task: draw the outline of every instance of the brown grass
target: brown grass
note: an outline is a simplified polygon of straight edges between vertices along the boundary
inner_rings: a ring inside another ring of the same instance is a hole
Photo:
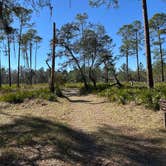
[[[110,165],[120,166],[127,165],[157,165],[165,165],[166,161],[166,131],[163,127],[162,120],[162,112],[154,112],[150,110],[147,110],[140,106],[136,106],[133,104],[123,106],[107,102],[104,98],[100,98],[94,95],[78,96],[69,90],[66,94],[69,98],[69,100],[60,98],[58,102],[50,102],[38,99],[32,100],[28,100],[21,104],[12,105],[12,104],[1,103],[0,108],[0,165],[10,165],[11,163],[14,165],[52,165],[80,165],[84,166],[103,165],[101,166]]]

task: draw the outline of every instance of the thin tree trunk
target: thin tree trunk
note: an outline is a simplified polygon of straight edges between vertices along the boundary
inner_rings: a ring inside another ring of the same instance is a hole
[[[26,50],[25,54],[26,58],[25,56],[26,60],[27,68],[30,68],[29,62],[28,51]]]
[[[109,79],[108,76],[109,78],[108,69],[106,66],[105,68],[105,83],[108,83],[109,81]]]
[[[140,77],[139,64],[139,53],[138,48],[139,50],[138,46],[139,48],[138,41],[138,36],[137,35],[138,35],[136,31],[136,53],[137,65],[137,78],[140,83]]]
[[[75,57],[70,49],[67,45],[64,45],[65,49],[67,49],[69,52],[71,56],[75,62],[80,72],[82,79],[84,83],[85,88],[88,89],[89,87],[87,83],[87,81],[83,71],[79,64],[79,62],[76,57]]]
[[[106,83],[110,82],[109,81],[109,75],[108,68],[106,68]]]
[[[35,70],[36,72],[36,68],[37,64],[36,66],[37,62],[37,43],[36,43],[35,56]]]
[[[18,53],[18,65],[17,78],[17,86],[19,89],[20,85],[20,63],[21,49],[21,42],[22,28],[22,22],[20,26],[19,40]]]
[[[88,85],[90,81],[89,74],[90,62],[90,58],[88,56],[87,63],[87,70],[88,68],[87,73],[87,79]]]
[[[117,74],[114,72],[113,76],[117,85],[120,87],[122,86],[122,85],[117,77]]]
[[[55,90],[54,84],[55,78],[55,46],[56,42],[55,44],[56,40],[56,26],[54,21],[53,26],[53,41],[52,45],[53,43],[52,56],[52,63],[51,74],[50,89],[50,90],[53,94]]]
[[[148,88],[153,88],[154,86],[153,77],[152,68],[151,57],[150,42],[149,29],[148,16],[147,9],[147,5],[146,0],[142,0],[142,7],[143,13],[144,25],[145,41],[146,54],[147,68],[147,82]]]
[[[9,74],[8,72],[9,76],[9,81],[8,79],[9,83],[8,81],[10,88],[11,86],[11,65],[10,52],[10,42],[9,35],[7,35],[8,51],[8,65],[9,69],[8,70]]]
[[[30,43],[30,85],[32,85],[32,43]]]
[[[96,81],[93,76],[93,72],[91,66],[90,68],[89,75],[90,73],[89,77],[91,80],[93,84],[94,88],[96,88]]]
[[[3,2],[4,1],[0,2],[0,18],[2,21],[3,15]],[[1,68],[1,53],[0,55],[0,88],[2,85],[2,81]]]
[[[84,86],[87,90],[89,88],[87,82],[86,78],[85,77],[84,73],[80,67],[79,69],[84,83]]]
[[[136,56],[137,62],[137,76],[139,83],[140,81],[140,76],[139,63],[139,56],[137,52]]]
[[[129,81],[129,77],[128,68],[128,52],[126,52],[126,71],[127,81]]]
[[[83,58],[84,63],[83,61],[84,64],[83,65],[84,74],[86,75],[86,55],[84,53]],[[84,33],[84,27],[82,23],[81,25],[81,29],[82,39],[84,36],[83,31]]]
[[[164,66],[163,57],[162,46],[160,34],[158,33],[159,46],[160,54],[161,68],[161,82],[164,82]]]
[[[108,68],[106,64],[106,62],[104,62],[105,68],[105,83],[108,83],[109,79],[108,76],[109,78],[108,72]]]
[[[37,41],[36,43],[35,56],[35,75],[36,73],[37,61]],[[36,76],[35,78],[35,83],[37,83]]]
[[[0,89],[2,86],[2,75],[1,62],[1,53],[0,55]]]

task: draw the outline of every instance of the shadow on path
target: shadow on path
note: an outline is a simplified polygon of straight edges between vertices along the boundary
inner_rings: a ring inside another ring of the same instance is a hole
[[[121,129],[114,128],[108,125],[104,125],[95,132],[90,134],[89,134],[73,129],[70,127],[61,123],[54,122],[40,118],[34,117],[22,117],[17,119],[11,124],[4,125],[0,126],[0,150],[4,149],[0,157],[0,165],[8,165],[12,166],[27,165],[39,165],[40,161],[49,160],[56,160],[62,161],[69,164],[74,165],[78,164],[84,166],[105,166],[107,163],[107,166],[116,165],[120,166],[131,165],[137,165],[164,166],[165,164],[159,156],[166,157],[165,149],[157,148],[156,144],[163,140],[158,138],[152,139],[145,139],[141,137],[133,137],[122,134]],[[58,163],[52,163],[52,165],[56,165]]]

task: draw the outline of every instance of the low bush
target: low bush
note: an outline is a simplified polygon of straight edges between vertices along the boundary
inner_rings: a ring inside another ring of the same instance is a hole
[[[58,96],[62,95],[61,90],[58,88],[56,88],[57,92],[56,90],[57,93],[54,94],[50,92],[48,88],[40,88],[42,89],[32,90],[34,89],[30,90],[20,90],[22,89],[13,92],[9,91],[11,92],[6,92],[6,93],[0,96],[0,101],[2,101],[12,103],[19,103],[23,102],[26,98],[30,99],[35,98],[39,98],[51,101],[55,101],[57,100],[57,96]]]
[[[136,102],[134,103],[138,105],[142,104],[147,108],[149,108],[155,110],[159,110],[159,100],[162,98],[166,98],[166,87],[161,86],[163,87],[162,88],[157,87],[154,89],[148,89],[144,87],[125,87],[125,86],[121,88],[113,87],[108,88],[100,92],[99,95],[102,96],[107,97],[110,101],[115,102],[119,102],[117,103],[124,104],[132,102],[130,101]]]
[[[65,88],[79,88],[79,89],[84,87],[83,83],[66,83],[65,86]]]
[[[14,103],[19,103],[23,102],[25,98],[28,98],[26,93],[18,92],[10,93],[12,92],[6,94],[2,96],[1,96],[0,100],[5,102]]]
[[[88,84],[88,89],[87,89],[83,86],[79,88],[80,90],[80,94],[84,94],[82,95],[86,94],[94,92],[92,93],[98,93],[110,87],[110,84],[102,83],[97,83],[96,87],[95,88],[92,84]]]

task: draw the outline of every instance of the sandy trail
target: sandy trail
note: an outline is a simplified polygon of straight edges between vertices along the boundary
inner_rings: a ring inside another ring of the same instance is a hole
[[[128,165],[137,166],[165,166],[166,160],[166,132],[162,126],[162,113],[144,109],[142,106],[135,106],[134,104],[126,105],[118,105],[115,103],[110,103],[105,99],[93,94],[83,95],[79,95],[78,89],[64,89],[63,92],[66,97],[67,98],[61,99],[57,102],[51,102],[40,100],[32,100],[16,105],[11,105],[1,104],[0,115],[1,122],[0,129],[0,140],[3,144],[0,143],[0,152],[5,151],[0,154],[0,165],[10,165],[12,161],[15,165],[28,165],[51,166],[124,166]],[[14,158],[11,153],[11,152],[14,152]],[[6,158],[12,158],[11,161]],[[25,157],[18,158],[23,155]]]

